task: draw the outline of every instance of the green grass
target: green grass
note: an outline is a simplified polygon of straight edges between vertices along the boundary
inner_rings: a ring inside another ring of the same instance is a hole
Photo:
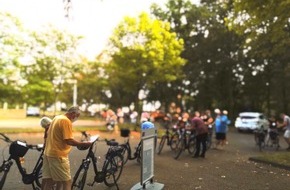
[[[260,156],[255,157],[265,161],[272,162],[277,162],[281,164],[285,164],[289,166],[290,166],[290,152],[278,152],[274,153],[270,152],[272,153],[268,152],[270,153],[264,153]]]
[[[0,128],[0,133],[31,133],[40,133],[44,132],[44,129],[40,128]],[[96,130],[101,131],[105,131],[107,130],[105,126],[101,126],[96,129],[96,127],[79,126],[77,127],[73,127],[73,131],[94,131]]]
[[[40,133],[44,132],[44,129],[40,127],[36,128],[10,128],[6,127],[8,128],[0,128],[0,133]],[[102,131],[106,132],[107,130],[106,126],[98,126],[97,128],[94,126],[73,126],[73,131]],[[127,128],[131,130],[133,130],[140,131],[140,127],[136,126],[137,125],[127,124],[121,124],[120,126],[119,124],[119,129],[123,128]]]
[[[283,165],[289,167],[290,167],[290,152],[274,152],[276,153],[270,152],[272,153],[263,153],[262,155],[254,157],[254,158],[259,160],[263,162],[276,163],[274,164]]]

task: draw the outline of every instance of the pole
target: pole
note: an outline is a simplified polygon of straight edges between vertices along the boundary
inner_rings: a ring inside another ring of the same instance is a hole
[[[77,104],[77,80],[74,80],[73,85],[74,83],[73,88],[73,106],[76,106]]]

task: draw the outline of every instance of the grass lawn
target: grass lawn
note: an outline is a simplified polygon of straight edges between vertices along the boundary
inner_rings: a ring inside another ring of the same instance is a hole
[[[271,164],[271,165],[279,167],[290,170],[290,152],[274,152],[276,153],[270,152],[272,153],[263,153],[262,155],[250,158],[250,160],[259,162]]]

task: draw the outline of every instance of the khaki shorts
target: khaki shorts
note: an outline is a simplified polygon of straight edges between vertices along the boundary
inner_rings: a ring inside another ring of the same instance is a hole
[[[70,165],[69,159],[68,158],[58,157],[59,158],[49,157],[44,155],[43,158],[42,179],[48,178],[52,178],[52,180],[57,181],[67,181],[71,180]]]

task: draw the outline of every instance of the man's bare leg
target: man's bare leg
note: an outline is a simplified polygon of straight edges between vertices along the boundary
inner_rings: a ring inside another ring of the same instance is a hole
[[[42,179],[42,183],[41,190],[51,190],[53,186],[54,182],[55,183],[52,179],[53,178],[44,178],[46,179]]]

